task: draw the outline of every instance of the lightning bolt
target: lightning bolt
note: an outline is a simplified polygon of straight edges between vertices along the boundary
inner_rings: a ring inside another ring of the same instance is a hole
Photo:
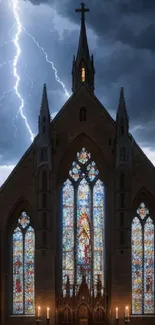
[[[40,50],[41,50],[45,57],[46,61],[50,64],[51,64],[53,71],[54,69],[55,77],[56,81],[62,86],[65,93],[67,97],[70,97],[70,95],[67,90],[63,82],[62,82],[58,76],[58,73],[55,67],[53,62],[48,59],[48,55],[45,51],[43,47],[41,47],[39,43],[38,43],[34,37],[34,36],[27,32],[27,31],[23,26],[23,29],[25,33],[26,34],[30,37]]]
[[[17,118],[19,113],[24,120],[25,124],[30,135],[30,136],[32,143],[34,139],[34,135],[28,123],[26,116],[25,116],[23,111],[24,105],[24,101],[22,97],[19,92],[19,89],[20,77],[17,70],[17,65],[19,58],[21,54],[21,49],[19,45],[19,38],[22,31],[22,25],[18,14],[19,6],[18,8],[19,0],[12,0],[12,8],[13,12],[17,27],[17,31],[13,40],[16,50],[16,54],[13,61],[13,74],[16,79],[16,82],[14,88],[15,92],[21,103],[15,118],[13,119],[13,123],[14,125],[14,120]],[[17,128],[16,129],[17,131]]]
[[[21,95],[19,91],[20,77],[18,73],[17,66],[21,53],[21,49],[19,44],[19,40],[21,32],[24,31],[26,35],[30,37],[40,50],[41,50],[45,57],[46,61],[47,62],[51,65],[53,70],[54,70],[55,76],[56,81],[61,85],[67,97],[71,96],[70,95],[67,90],[64,84],[60,79],[58,76],[58,73],[55,67],[53,62],[48,59],[48,55],[45,51],[43,47],[38,43],[34,37],[34,36],[27,32],[27,31],[23,26],[20,19],[19,12],[20,8],[19,7],[19,0],[11,0],[11,5],[15,21],[15,23],[8,32],[9,36],[13,28],[16,26],[17,30],[13,39],[5,42],[0,46],[1,49],[3,46],[12,42],[14,45],[16,49],[16,54],[13,61],[3,62],[5,63],[0,64],[0,68],[4,65],[12,62],[13,64],[13,76],[15,77],[16,81],[14,87],[6,92],[4,92],[0,99],[0,101],[9,93],[14,90],[17,96],[20,101],[20,106],[14,119],[13,120],[13,124],[16,129],[15,135],[17,131],[17,127],[14,123],[15,119],[17,119],[18,115],[20,114],[22,118],[23,118],[28,131],[32,142],[34,139],[34,135],[28,123],[28,121],[23,111],[24,107],[24,100]],[[33,83],[29,77],[28,74],[27,76],[31,82],[31,88],[33,87]]]

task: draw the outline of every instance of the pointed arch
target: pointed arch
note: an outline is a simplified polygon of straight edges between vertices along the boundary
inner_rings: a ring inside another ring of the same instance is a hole
[[[154,225],[152,219],[148,217],[144,225],[144,313],[149,314],[155,313],[154,312],[154,275],[155,271],[154,256]]]
[[[102,324],[104,325],[105,316],[105,312],[103,308],[100,306],[98,307],[94,310],[94,316],[93,314],[94,323],[96,324],[100,324],[98,325]]]
[[[120,152],[120,160],[125,161],[126,159],[126,151],[125,147],[121,147]]]
[[[125,185],[125,175],[123,171],[121,171],[120,174],[120,189],[124,189]]]
[[[21,215],[22,211],[26,211],[29,216],[31,216],[31,224],[34,229],[35,229],[34,211],[32,207],[26,199],[25,197],[21,196],[15,203],[12,207],[8,216],[5,228],[6,232],[6,240],[8,240],[8,234],[12,232],[15,228],[17,220],[17,217]],[[7,241],[6,244],[7,246]]]
[[[35,253],[35,235],[34,230],[31,225],[31,220],[27,213],[24,210],[17,219],[17,225],[13,232],[12,237],[12,258],[11,256],[12,263],[12,267],[11,264],[13,282],[12,283],[12,290],[10,287],[9,293],[12,291],[12,295],[13,299],[12,304],[12,313],[15,315],[35,315],[35,290],[34,285],[35,269],[34,265]]]
[[[88,304],[83,303],[79,305],[77,311],[77,315],[78,319],[89,319],[90,315],[90,310],[88,306],[86,305]],[[89,325],[89,322],[88,323]]]
[[[132,225],[132,274],[132,313],[135,314],[141,314],[142,312],[142,303],[143,295],[142,297],[143,283],[143,278],[142,280],[143,274],[143,265],[142,267],[143,259],[143,252],[142,231],[142,226],[139,219],[136,216],[133,220]]]
[[[145,186],[141,187],[135,196],[132,203],[132,217],[137,209],[137,207],[141,204],[139,203],[144,202],[147,207],[149,207],[149,211],[152,218],[155,216],[155,197]],[[153,218],[154,222],[155,222],[155,221]]]
[[[103,292],[104,280],[104,218],[105,214],[104,199],[104,188],[103,183],[99,178],[99,171],[94,160],[92,160],[91,153],[82,147],[81,151],[77,151],[76,158],[72,163],[70,170],[68,172],[68,179],[63,183],[62,190],[62,199],[63,203],[62,212],[62,223],[63,227],[62,232],[62,282],[63,292],[65,293],[66,278],[69,277],[71,289],[73,293],[73,286],[75,283],[76,288],[79,288],[84,275],[89,288],[92,283],[94,286],[94,290],[97,290],[97,284],[98,276],[100,276],[102,290]]]
[[[72,322],[72,312],[69,306],[67,306],[63,309],[62,313],[63,317],[63,323],[66,324],[71,324]]]
[[[154,292],[154,281],[155,265],[154,261],[155,257],[155,243],[154,239],[155,235],[155,230],[154,223],[149,210],[144,201],[137,205],[136,214],[132,222],[131,233],[132,265],[132,314],[154,314],[155,309]]]
[[[60,161],[60,164],[56,166],[57,170],[56,169],[57,177],[57,186],[59,187],[64,182],[65,182],[68,177],[68,169],[70,165],[71,162],[74,161],[78,151],[79,151],[79,148],[85,147],[91,154],[100,172],[100,179],[106,184],[108,183],[108,179],[110,171],[107,159],[107,157],[101,150],[98,146],[96,142],[92,139],[85,133],[80,133],[66,149],[65,152]]]

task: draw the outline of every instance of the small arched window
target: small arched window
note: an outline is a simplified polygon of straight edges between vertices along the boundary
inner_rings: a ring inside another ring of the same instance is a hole
[[[121,125],[121,135],[124,135],[124,127],[125,126]]]
[[[85,70],[84,66],[83,68],[82,66],[81,74],[81,78],[82,82],[85,82],[86,75]]]
[[[47,227],[47,212],[44,211],[42,215],[42,225],[43,229],[46,229]]]
[[[42,190],[46,191],[47,189],[47,172],[45,171],[43,171],[42,176]]]
[[[124,212],[120,212],[120,227],[124,227]]]
[[[83,107],[80,109],[79,118],[80,122],[86,121],[86,111],[85,107]]]
[[[47,240],[46,231],[43,231],[43,246],[46,246],[47,244]]]
[[[120,175],[120,188],[123,189],[124,189],[125,185],[125,177],[124,172],[121,172]]]
[[[41,151],[41,162],[46,162],[48,159],[48,155],[47,148],[42,148]]]
[[[123,208],[124,208],[124,193],[121,193],[120,196],[120,207]]]
[[[47,207],[47,194],[45,193],[43,193],[42,200],[42,206],[45,210]]]
[[[43,129],[43,134],[45,134],[46,128],[44,125],[43,127],[42,131]]]
[[[123,147],[121,147],[120,152],[120,157],[121,161],[125,161],[125,154],[126,156],[125,148]]]

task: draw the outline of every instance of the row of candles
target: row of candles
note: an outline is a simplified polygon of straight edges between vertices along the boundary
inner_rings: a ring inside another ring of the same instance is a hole
[[[125,308],[125,318],[129,318],[129,308],[127,305]],[[117,306],[116,309],[116,319],[119,319],[119,310]]]
[[[47,315],[46,319],[50,319],[50,316],[49,318],[50,315],[49,316],[50,313],[50,309],[51,308],[47,307],[47,312],[46,317]],[[37,314],[38,318],[41,317],[41,308],[42,307],[38,306],[38,313]]]
[[[125,308],[125,318],[129,318],[129,308],[127,305]],[[37,314],[38,318],[41,316],[41,308],[42,307],[38,306],[38,316]],[[119,310],[117,306],[116,309],[116,319],[119,319]],[[49,319],[50,317],[49,318],[50,309],[51,308],[47,307],[47,317],[45,318]]]

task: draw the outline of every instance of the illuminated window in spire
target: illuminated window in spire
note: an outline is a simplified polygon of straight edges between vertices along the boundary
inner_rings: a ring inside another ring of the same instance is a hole
[[[18,220],[18,224],[16,228],[13,233],[13,314],[17,314],[34,315],[35,313],[35,303],[34,280],[34,267],[35,245],[35,236],[33,228],[30,225],[30,219],[26,212],[22,212],[20,217]]]
[[[82,280],[82,275],[85,275],[88,286],[94,285],[95,291],[97,293],[97,280],[100,275],[102,286],[104,286],[104,216],[105,212],[104,203],[104,188],[103,184],[99,178],[99,172],[95,162],[91,160],[91,154],[83,147],[80,152],[77,153],[77,158],[72,164],[69,173],[69,177],[63,185],[62,193],[63,197],[63,202],[62,221],[63,226],[62,237],[62,280],[63,288],[65,288],[68,275],[71,289],[74,283],[78,287]]]
[[[82,68],[81,73],[81,78],[82,82],[85,82],[85,68]]]
[[[154,274],[155,270],[154,259],[154,225],[152,220],[149,215],[149,211],[146,207],[144,203],[142,202],[137,210],[137,216],[133,219],[132,226],[132,314],[154,314],[155,310],[154,297]]]

